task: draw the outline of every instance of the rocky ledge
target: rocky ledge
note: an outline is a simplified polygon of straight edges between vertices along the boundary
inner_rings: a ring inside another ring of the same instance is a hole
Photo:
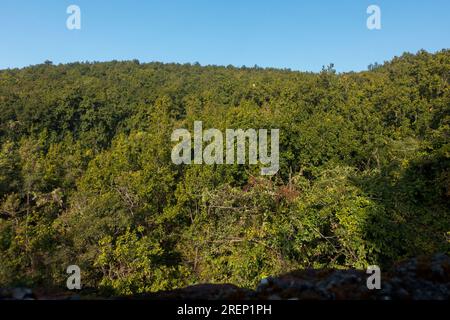
[[[230,284],[201,284],[175,290],[115,298],[116,299],[183,299],[196,300],[200,299],[213,300],[240,300],[245,299],[254,300],[278,300],[282,299],[299,300],[352,300],[356,299],[383,300],[450,300],[450,256],[443,254],[439,254],[432,257],[423,257],[411,259],[397,264],[388,272],[381,272],[381,289],[368,290],[367,279],[370,275],[366,271],[354,270],[317,270],[311,269],[295,271],[284,275],[263,279],[255,290],[244,289]],[[39,294],[25,288],[15,288],[10,290],[0,289],[0,299],[74,299],[83,298],[82,291],[79,295],[65,294],[53,295]]]

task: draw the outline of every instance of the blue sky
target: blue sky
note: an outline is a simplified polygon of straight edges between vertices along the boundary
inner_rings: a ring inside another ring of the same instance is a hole
[[[0,69],[26,66],[43,62],[48,59],[56,63],[79,61],[98,61],[138,59],[143,62],[153,61],[226,65],[274,67],[315,72],[325,65],[333,62],[338,71],[363,70],[372,62],[382,62],[406,51],[415,52],[422,48],[432,52],[450,47],[450,0],[323,0],[297,1],[277,0],[140,0],[27,0],[0,0]],[[366,10],[370,4],[377,4],[381,9],[382,30],[368,30],[366,26],[367,15]],[[81,8],[81,30],[67,30],[66,25],[67,16],[66,8],[73,3]]]

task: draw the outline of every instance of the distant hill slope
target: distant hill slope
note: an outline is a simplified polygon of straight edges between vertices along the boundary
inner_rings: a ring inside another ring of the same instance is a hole
[[[173,289],[199,283],[230,283],[252,289],[262,278],[299,269],[350,268],[364,269],[371,263],[387,268],[400,259],[449,251],[450,217],[449,129],[450,125],[450,51],[446,49],[436,53],[404,54],[364,72],[337,74],[331,65],[317,74],[286,70],[150,63],[142,64],[137,61],[53,65],[49,62],[24,69],[0,70],[0,286],[64,287],[67,279],[66,268],[74,263],[80,267],[83,285],[114,295],[127,295]],[[171,160],[173,129],[186,128],[192,132],[194,121],[203,121],[203,128],[280,129],[280,169],[275,176],[260,176],[260,165],[175,165]]]

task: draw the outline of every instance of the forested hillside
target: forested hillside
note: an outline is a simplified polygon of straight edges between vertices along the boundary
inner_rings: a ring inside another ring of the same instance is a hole
[[[376,263],[383,269],[404,258],[450,251],[450,163],[449,159],[450,91],[450,50],[436,53],[405,54],[381,65],[372,65],[366,72],[337,74],[331,65],[318,73],[304,73],[287,70],[151,63],[142,64],[138,61],[55,65],[50,62],[26,68],[0,71],[0,286],[65,287],[67,266],[75,264],[81,267],[83,287],[97,288],[108,294],[127,294],[170,289],[196,283],[231,283],[252,288],[261,278],[303,268],[363,268]],[[259,165],[174,165],[171,160],[171,132],[177,128],[191,128],[196,120],[203,121],[203,128],[280,128],[280,169],[275,176],[261,176]]]

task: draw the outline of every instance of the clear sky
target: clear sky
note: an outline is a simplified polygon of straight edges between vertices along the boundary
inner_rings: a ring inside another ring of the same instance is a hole
[[[40,63],[48,59],[56,63],[79,61],[98,61],[139,59],[142,63],[152,61],[225,65],[275,67],[317,72],[324,65],[334,63],[338,71],[363,70],[372,62],[382,62],[406,51],[415,52],[422,48],[432,52],[450,47],[450,0],[290,0],[70,0],[0,0],[0,69],[25,66]],[[367,15],[366,10],[370,4],[377,4],[381,9],[382,30],[368,30],[366,26]],[[81,8],[81,30],[70,30],[66,29],[67,7],[73,3]]]

